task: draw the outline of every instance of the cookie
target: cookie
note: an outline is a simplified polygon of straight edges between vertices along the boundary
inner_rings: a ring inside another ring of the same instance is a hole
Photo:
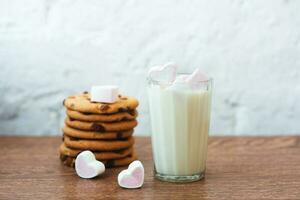
[[[114,167],[123,166],[130,164],[132,162],[137,159],[137,157],[134,151],[132,151],[134,152],[130,155],[126,157],[118,159],[104,160],[99,160],[104,164],[106,168]],[[75,157],[71,157],[66,155],[60,154],[60,158],[64,165],[71,166],[69,167],[74,167],[75,165]]]
[[[98,139],[109,140],[116,139],[118,140],[127,138],[133,135],[133,130],[125,131],[111,132],[107,132],[103,133],[101,132],[87,131],[79,130],[66,126],[63,129],[63,133],[71,137],[82,139]]]
[[[118,99],[116,102],[112,103],[107,103],[91,102],[90,99],[90,94],[88,93],[85,93],[73,96],[69,96],[69,97],[65,99],[63,103],[68,109],[85,113],[105,114],[109,114],[114,113],[137,109],[135,108],[139,105],[138,100],[133,97],[123,96],[119,95]]]
[[[133,129],[136,125],[137,127],[137,121],[135,120],[126,121],[112,122],[84,122],[72,119],[68,117],[65,120],[66,125],[67,125],[70,127],[81,130],[94,131],[105,132],[120,131],[124,131]]]
[[[80,112],[67,109],[66,113],[70,118],[75,119],[80,121],[95,122],[114,122],[119,121],[132,120],[136,118],[138,114],[136,110],[131,110],[124,112],[115,113],[111,114],[100,114],[82,113]]]
[[[119,150],[131,147],[134,143],[134,139],[132,136],[124,140],[91,140],[79,139],[67,136],[68,135],[64,135],[64,142],[67,147],[74,149],[84,150],[88,149],[94,151],[110,151]]]
[[[98,152],[100,151],[93,152],[97,160],[104,160],[117,159],[127,157],[127,156],[132,154],[133,150],[133,147],[129,147],[129,148],[121,150],[114,151],[108,152]],[[71,157],[75,157],[81,152],[85,150],[82,150],[73,149],[66,147],[64,143],[63,142],[60,146],[59,150],[60,154]],[[85,149],[88,150],[90,149]]]

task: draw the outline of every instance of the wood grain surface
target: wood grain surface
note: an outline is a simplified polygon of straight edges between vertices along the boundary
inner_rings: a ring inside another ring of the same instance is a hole
[[[101,176],[91,180],[82,179],[77,176],[73,169],[62,165],[58,155],[58,148],[61,141],[60,137],[0,137],[0,199],[118,199],[300,199],[300,137],[210,137],[209,144],[206,178],[201,181],[186,184],[168,183],[156,180],[153,176],[153,164],[151,154],[150,138],[137,137],[136,146],[139,158],[145,166],[145,182],[143,188],[131,190],[120,188],[117,183],[117,175],[123,168],[109,169]]]

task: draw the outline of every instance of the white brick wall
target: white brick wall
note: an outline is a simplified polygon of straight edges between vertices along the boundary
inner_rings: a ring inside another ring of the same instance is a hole
[[[136,130],[137,134],[150,134],[149,119],[145,89],[145,75],[150,66],[172,60],[183,66],[182,71],[190,71],[196,67],[201,67],[215,79],[214,86],[212,125],[211,131],[216,134],[250,135],[265,134],[300,134],[300,82],[300,1],[292,0],[256,0],[252,1],[226,0],[222,1],[212,0],[177,1],[173,0],[156,1],[122,0],[101,1],[97,0],[0,0],[0,134],[59,134],[64,114],[61,102],[65,96],[86,90],[93,84],[120,84],[124,93],[136,96],[140,101],[140,124]]]

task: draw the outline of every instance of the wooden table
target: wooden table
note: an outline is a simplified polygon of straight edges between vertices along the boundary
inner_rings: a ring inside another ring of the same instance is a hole
[[[117,175],[123,168],[108,169],[102,176],[89,180],[82,179],[77,176],[73,169],[62,165],[58,157],[58,147],[61,141],[60,137],[0,137],[0,199],[118,199],[224,199],[300,199],[300,137],[210,137],[209,144],[206,178],[201,181],[186,184],[166,183],[154,179],[152,170],[153,166],[151,155],[151,146],[149,138],[141,137],[136,138],[136,148],[140,159],[145,167],[145,185],[140,189],[129,190],[120,188],[117,183]]]

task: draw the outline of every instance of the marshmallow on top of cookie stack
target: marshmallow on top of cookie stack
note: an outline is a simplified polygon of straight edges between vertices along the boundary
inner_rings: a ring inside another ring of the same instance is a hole
[[[65,120],[65,125],[63,128],[63,142],[60,147],[60,158],[64,164],[73,167],[75,162],[76,156],[81,152],[85,150],[89,150],[93,152],[97,160],[98,160],[104,163],[106,167],[113,167],[127,165],[136,159],[136,155],[133,146],[134,145],[133,130],[137,125],[136,119],[138,114],[136,109],[138,105],[137,99],[119,94],[117,86],[97,86],[92,88],[91,92],[86,92],[66,98],[63,103],[66,108],[66,112],[67,116]]]

